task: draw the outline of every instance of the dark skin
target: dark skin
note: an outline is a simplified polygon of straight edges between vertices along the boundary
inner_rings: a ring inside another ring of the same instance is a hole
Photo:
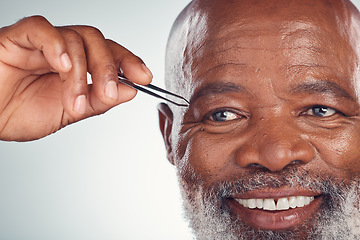
[[[258,171],[281,175],[287,168],[296,168],[343,181],[357,179],[360,171],[360,134],[359,65],[359,33],[353,29],[359,29],[359,15],[348,1],[203,1],[196,1],[180,16],[170,38],[179,41],[178,45],[170,45],[171,51],[168,56],[168,78],[179,83],[169,85],[191,100],[190,106],[186,111],[164,105],[159,107],[160,125],[168,152],[168,160],[178,168],[181,178],[191,184],[197,184],[206,189],[220,181],[233,181]],[[307,189],[286,186],[279,189],[264,188],[234,196],[227,200],[234,216],[259,229],[282,230],[295,227],[307,220],[318,211],[323,200],[321,192],[313,192]],[[260,210],[255,213],[238,206],[232,199],[291,197],[300,195],[314,196],[317,200],[299,212],[282,213],[281,218]],[[184,169],[191,167],[201,181],[193,182]]]
[[[130,100],[136,95],[136,91],[116,82],[120,67],[126,77],[139,84],[149,84],[152,78],[151,72],[146,68],[141,59],[113,41],[105,39],[98,29],[88,26],[53,27],[44,17],[35,16],[24,19],[13,25],[0,29],[0,94],[0,140],[27,141],[41,138],[57,131],[67,125],[92,116],[104,113],[109,109],[119,104]],[[92,75],[93,85],[87,85],[87,71]]]

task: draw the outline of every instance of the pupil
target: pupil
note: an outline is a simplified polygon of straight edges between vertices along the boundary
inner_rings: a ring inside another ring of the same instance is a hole
[[[215,121],[226,121],[227,115],[228,114],[224,111],[220,112],[215,113],[213,117]]]
[[[321,107],[318,107],[314,108],[314,114],[317,115],[324,116],[327,112],[327,108]]]

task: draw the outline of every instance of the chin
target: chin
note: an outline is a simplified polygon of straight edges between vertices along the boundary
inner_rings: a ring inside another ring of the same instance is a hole
[[[281,184],[272,185],[268,182],[255,186],[241,181],[217,183],[207,188],[182,180],[180,184],[186,216],[197,239],[279,239],[360,239],[360,231],[359,186],[359,181],[346,183],[329,180],[311,181],[298,176],[298,182],[285,181]],[[272,188],[278,187],[281,194],[296,195],[295,192],[290,194],[288,190],[296,185],[299,190],[299,183],[309,183],[302,184],[300,188],[307,188],[308,192],[300,193],[314,196],[309,197],[310,202],[305,204],[300,203],[300,207],[288,207],[279,203],[280,197],[275,200],[275,209],[266,206],[254,207],[249,193],[253,191],[259,196],[264,184]],[[276,209],[277,204],[281,205],[281,209]],[[249,199],[245,203],[242,199]],[[285,193],[280,191],[286,189]]]

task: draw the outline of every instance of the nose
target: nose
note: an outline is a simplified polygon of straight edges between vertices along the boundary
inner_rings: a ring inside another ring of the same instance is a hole
[[[291,164],[305,164],[311,161],[314,157],[315,152],[313,147],[305,134],[302,133],[297,126],[288,119],[270,118],[272,119],[263,119],[253,124],[247,135],[246,139],[238,148],[235,153],[235,157],[237,164],[243,167],[261,166],[266,168],[271,171],[279,171]]]

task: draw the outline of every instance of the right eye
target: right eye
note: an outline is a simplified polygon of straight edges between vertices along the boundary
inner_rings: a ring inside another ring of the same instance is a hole
[[[231,111],[227,110],[219,110],[221,111],[217,111],[211,114],[209,118],[210,118],[210,120],[217,122],[224,122],[238,119],[243,117]]]

